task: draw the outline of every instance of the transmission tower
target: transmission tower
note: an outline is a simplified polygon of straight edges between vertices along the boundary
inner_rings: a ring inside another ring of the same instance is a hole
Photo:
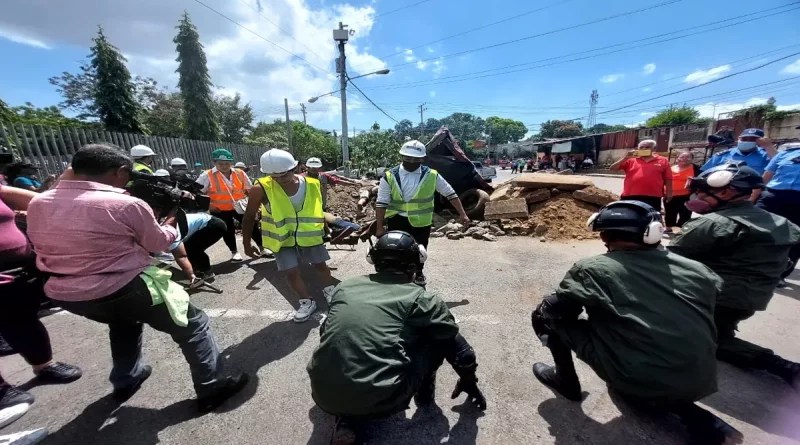
[[[587,122],[587,128],[590,128],[596,125],[596,113],[597,113],[596,109],[598,101],[599,95],[597,90],[593,90],[590,99],[590,108],[588,117]]]

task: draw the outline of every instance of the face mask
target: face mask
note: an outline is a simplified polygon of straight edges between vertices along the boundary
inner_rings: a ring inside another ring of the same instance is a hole
[[[411,172],[412,172],[418,169],[421,165],[421,163],[417,163],[404,161],[402,163],[405,170]]]
[[[741,152],[746,153],[752,152],[752,151],[756,149],[757,145],[757,143],[756,142],[746,141],[739,141],[737,147]]]
[[[709,203],[703,200],[699,199],[690,199],[685,205],[686,208],[695,213],[702,214],[710,213],[713,209]]]

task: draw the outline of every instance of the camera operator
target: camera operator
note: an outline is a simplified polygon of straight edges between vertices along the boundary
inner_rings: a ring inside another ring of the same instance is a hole
[[[53,361],[52,350],[48,332],[38,317],[38,311],[41,303],[45,301],[42,278],[35,268],[35,255],[26,235],[16,226],[14,210],[27,211],[28,204],[36,193],[22,189],[0,185],[0,334],[10,348],[2,354],[19,353],[32,367],[34,373],[41,382],[52,383],[69,383],[81,377],[81,370],[75,366]],[[19,405],[15,410],[18,415],[23,414],[34,400],[33,396],[28,392],[10,385],[0,376],[0,411]]]
[[[183,179],[187,180],[196,181],[198,177],[198,175],[190,170],[185,160],[181,158],[173,158],[170,162],[170,175],[173,180],[178,180]]]
[[[181,287],[169,280],[169,272],[151,267],[149,252],[165,251],[176,238],[176,218],[170,215],[160,227],[151,209],[144,201],[126,194],[122,188],[130,179],[133,161],[115,145],[93,144],[82,148],[73,155],[71,176],[60,180],[55,188],[34,198],[29,206],[29,235],[36,250],[39,269],[52,275],[45,286],[46,293],[68,311],[108,325],[113,364],[110,379],[114,388],[113,397],[118,400],[128,400],[152,373],[151,367],[141,363],[143,324],[170,335],[180,347],[191,370],[199,411],[209,412],[246,386],[249,377],[244,373],[234,377],[222,375],[222,362],[205,313],[193,305]]]

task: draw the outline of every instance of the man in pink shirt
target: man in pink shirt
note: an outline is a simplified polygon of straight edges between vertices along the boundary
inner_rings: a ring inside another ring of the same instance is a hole
[[[129,182],[133,160],[119,148],[111,145],[89,145],[80,149],[73,157],[72,168],[54,188],[34,198],[28,206],[28,233],[37,254],[37,267],[52,276],[44,287],[47,295],[67,311],[109,325],[113,366],[110,377],[116,399],[125,400],[131,397],[152,372],[150,366],[141,364],[143,324],[170,335],[180,347],[189,365],[198,399],[198,409],[202,412],[211,411],[245,386],[248,379],[246,374],[223,378],[221,359],[210,329],[208,316],[189,302],[186,314],[188,325],[183,327],[175,323],[165,303],[154,305],[150,290],[140,275],[151,263],[150,252],[164,252],[177,236],[175,217],[168,217],[163,226],[159,224],[150,208],[144,201],[126,194],[122,188]]]

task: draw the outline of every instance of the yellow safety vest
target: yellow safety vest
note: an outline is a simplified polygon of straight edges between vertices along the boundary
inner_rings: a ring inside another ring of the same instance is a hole
[[[143,163],[138,162],[134,162],[134,170],[139,171],[145,171],[151,174],[155,174],[151,167]]]
[[[256,181],[264,188],[269,204],[269,209],[266,205],[262,206],[261,230],[263,246],[277,253],[282,247],[311,247],[323,244],[324,226],[324,217],[320,182],[316,179],[305,177],[306,189],[304,202],[301,210],[297,213],[288,196],[280,185],[276,183],[269,176]]]
[[[399,176],[399,169],[386,170],[386,178],[391,187],[391,201],[386,212],[386,218],[391,217],[401,212],[407,213],[410,224],[414,227],[424,227],[432,225],[433,220],[434,198],[438,173],[436,170],[422,166],[423,171],[421,172],[423,177],[416,193],[408,202],[404,200],[401,192],[401,188],[392,171]]]

